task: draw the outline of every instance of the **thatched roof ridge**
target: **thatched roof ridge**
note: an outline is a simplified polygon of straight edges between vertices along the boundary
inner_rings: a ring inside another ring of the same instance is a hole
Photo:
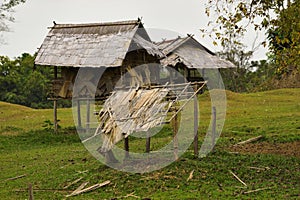
[[[49,33],[50,34],[91,34],[104,35],[115,34],[121,32],[131,31],[137,27],[142,27],[141,21],[137,20],[132,20],[130,21],[111,22],[103,23],[91,23],[71,24],[54,24],[54,26],[49,28],[51,29]]]

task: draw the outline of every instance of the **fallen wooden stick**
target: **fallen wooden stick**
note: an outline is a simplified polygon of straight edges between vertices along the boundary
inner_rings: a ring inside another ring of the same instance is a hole
[[[263,138],[264,136],[261,135],[253,138],[251,138],[249,139],[238,143],[233,146],[241,145],[253,142],[257,141]]]
[[[77,183],[84,178],[82,177],[81,177],[77,179],[72,182],[64,187],[63,189],[66,189],[73,185]]]
[[[72,190],[64,189],[43,189],[33,188],[32,190],[35,192],[47,192],[47,191],[51,192],[55,191],[56,192],[72,192]],[[27,189],[15,189],[12,191],[17,192],[24,192],[28,191],[28,187]]]
[[[78,188],[73,191],[70,195],[74,194],[82,190],[87,186],[89,182],[85,182],[81,184]]]
[[[245,186],[247,187],[247,184],[244,182],[235,174],[230,170],[228,171],[240,182]]]
[[[122,198],[134,197],[133,198],[141,199],[139,198],[141,197],[134,195],[134,192],[133,192],[129,194],[128,194]]]
[[[193,175],[194,171],[193,169],[190,173],[188,179],[187,177],[187,182],[193,178]]]
[[[261,188],[257,189],[244,192],[242,193],[244,194],[248,194],[261,191],[264,190],[266,190],[274,188],[275,187],[269,187],[265,188]]]
[[[81,194],[82,193],[88,192],[99,188],[109,184],[111,182],[109,181],[105,181],[105,182],[98,184],[96,184],[87,188],[81,190],[77,190],[77,189],[69,195],[66,195],[66,197],[69,197]]]
[[[14,177],[6,179],[6,181],[14,180],[25,177],[26,176],[28,175],[26,174],[22,174],[24,175],[21,175]]]
[[[124,196],[121,196],[113,198],[114,199],[124,199],[130,197],[131,197],[135,198],[140,199],[140,197],[133,194],[136,192],[133,192]]]
[[[268,167],[260,168],[262,167],[247,167],[250,169],[258,170],[263,171],[270,170],[270,168]]]

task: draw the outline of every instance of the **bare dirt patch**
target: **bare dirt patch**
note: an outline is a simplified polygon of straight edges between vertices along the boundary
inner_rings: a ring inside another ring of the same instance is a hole
[[[296,142],[280,143],[272,143],[264,142],[256,143],[252,143],[241,145],[233,146],[228,149],[232,152],[248,153],[253,154],[276,154],[280,155],[291,156],[300,158],[300,141],[294,141]]]

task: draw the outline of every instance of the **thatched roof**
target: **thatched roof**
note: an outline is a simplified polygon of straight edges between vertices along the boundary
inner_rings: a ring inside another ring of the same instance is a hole
[[[183,38],[179,37],[175,39],[171,40],[165,40],[161,42],[156,43],[159,47],[159,48],[167,57],[161,60],[161,63],[165,66],[169,65],[171,66],[175,66],[179,63],[182,63],[189,68],[195,68],[200,69],[207,68],[211,69],[216,68],[235,68],[236,66],[230,62],[226,60],[220,58],[208,49],[202,45],[190,35]]]
[[[39,50],[34,64],[41,65],[74,67],[99,67],[103,66],[110,67],[114,67],[121,66],[127,53],[134,48],[141,48],[146,50],[149,54],[161,57],[163,54],[158,49],[158,47],[152,44],[149,37],[140,20],[134,20],[130,21],[125,21],[109,23],[72,24],[55,24],[50,30]]]

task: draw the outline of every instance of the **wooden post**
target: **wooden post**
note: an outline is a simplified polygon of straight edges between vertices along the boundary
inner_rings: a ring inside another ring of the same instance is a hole
[[[184,72],[185,84],[187,82],[188,76],[188,70],[185,66],[184,68]]]
[[[212,120],[212,142],[211,140],[212,144],[212,147],[214,147],[215,143],[216,129],[216,107],[213,107],[212,110],[213,119]]]
[[[80,100],[77,100],[77,111],[78,123],[78,127],[82,128],[80,127],[82,127],[81,118],[81,109]]]
[[[195,95],[194,98],[194,156],[197,157],[198,157],[198,129],[198,122],[199,124],[198,117],[198,102],[197,95]],[[197,91],[197,86],[195,86],[195,91]]]
[[[54,79],[57,79],[58,75],[57,77],[58,71],[58,70],[57,66],[54,66]]]
[[[168,71],[170,75],[170,84],[174,84],[174,79],[173,72],[172,68],[170,71],[168,68]]]
[[[146,153],[149,153],[150,152],[150,148],[151,138],[149,133],[147,131],[146,145]]]
[[[57,99],[54,99],[53,107],[54,111],[53,110],[54,117],[53,115],[54,119],[54,131],[56,134],[58,130],[58,126],[57,113]],[[54,66],[54,79],[57,79],[58,75],[57,74],[58,71],[57,66]]]
[[[33,190],[31,182],[28,186],[29,198],[29,200],[34,200],[33,191]]]
[[[174,144],[174,156],[175,160],[178,160],[178,139],[177,135],[178,131],[178,115],[176,114],[173,120],[173,124],[174,140],[173,138]],[[175,113],[177,112],[175,108]]]
[[[188,81],[188,70],[185,66],[184,68],[184,83],[187,83]],[[187,91],[189,90],[186,90],[184,94],[186,95],[184,95],[186,99],[187,97],[188,99],[188,95]]]
[[[58,130],[58,126],[57,113],[57,99],[54,99],[53,108],[54,113],[53,111],[54,123],[54,131],[56,134]]]
[[[125,154],[125,158],[129,158],[129,140],[128,135],[124,140],[124,144]]]
[[[88,134],[90,127],[90,100],[88,99],[86,103],[86,131]]]
[[[204,81],[205,79],[205,69],[203,67],[202,72],[202,77]]]
[[[109,151],[105,153],[106,162],[107,164],[112,163],[118,163],[118,161],[115,157],[112,150],[109,150]]]

